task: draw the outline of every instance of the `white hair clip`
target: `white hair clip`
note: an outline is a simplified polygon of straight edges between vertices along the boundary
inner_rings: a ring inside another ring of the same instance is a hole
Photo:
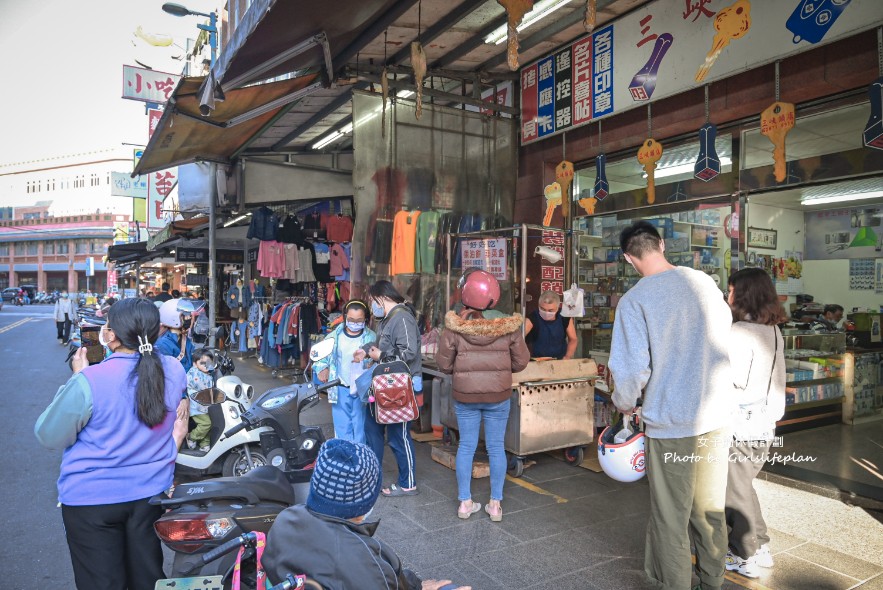
[[[153,350],[153,346],[148,340],[146,336],[143,340],[140,335],[137,336],[139,344],[138,350],[140,354],[151,354]]]

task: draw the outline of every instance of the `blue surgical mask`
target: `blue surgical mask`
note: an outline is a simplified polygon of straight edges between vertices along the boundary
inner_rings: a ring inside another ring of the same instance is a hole
[[[365,326],[365,322],[356,322],[346,321],[346,329],[354,333],[358,333],[364,330]]]
[[[382,306],[376,302],[371,302],[371,311],[373,315],[377,318],[383,318],[386,312]]]

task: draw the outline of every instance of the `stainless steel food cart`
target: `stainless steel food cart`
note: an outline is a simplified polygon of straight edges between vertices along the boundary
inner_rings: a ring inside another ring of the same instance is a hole
[[[513,375],[512,405],[505,435],[505,448],[508,454],[510,475],[518,477],[523,473],[525,460],[528,455],[555,450],[564,450],[566,460],[573,465],[580,465],[584,456],[584,447],[594,440],[594,382],[597,377],[597,366],[591,358],[568,360],[532,361],[524,371]],[[459,430],[449,380],[440,391],[440,421],[444,428],[443,439],[448,443],[456,444],[459,438]]]

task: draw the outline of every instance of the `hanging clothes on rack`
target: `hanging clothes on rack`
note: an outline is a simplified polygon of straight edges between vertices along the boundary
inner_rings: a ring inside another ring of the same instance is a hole
[[[260,244],[257,263],[257,268],[263,278],[283,278],[285,267],[284,244],[276,241],[261,241]]]
[[[418,220],[421,215],[421,211],[402,211],[396,214],[394,220],[390,275],[411,274],[415,272],[416,241]]]
[[[438,240],[438,227],[441,214],[436,211],[431,210],[422,213],[419,218],[417,225],[416,248],[415,271],[419,273],[435,274],[435,263],[436,251]]]
[[[348,242],[352,241],[353,231],[353,221],[351,217],[338,214],[329,216],[327,223],[327,241],[339,243]]]

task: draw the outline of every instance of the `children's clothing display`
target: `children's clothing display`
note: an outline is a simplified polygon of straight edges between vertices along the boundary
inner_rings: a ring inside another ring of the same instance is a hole
[[[334,244],[330,250],[330,273],[336,280],[341,281],[348,280],[348,271],[350,267],[350,258],[347,250],[348,244]]]
[[[290,243],[286,243],[283,247],[285,263],[285,269],[282,278],[295,281],[297,277],[297,272],[300,267],[297,245]]]
[[[263,207],[253,212],[247,235],[247,239],[255,239],[272,241],[277,239],[277,231],[279,224],[279,217],[269,207]]]

